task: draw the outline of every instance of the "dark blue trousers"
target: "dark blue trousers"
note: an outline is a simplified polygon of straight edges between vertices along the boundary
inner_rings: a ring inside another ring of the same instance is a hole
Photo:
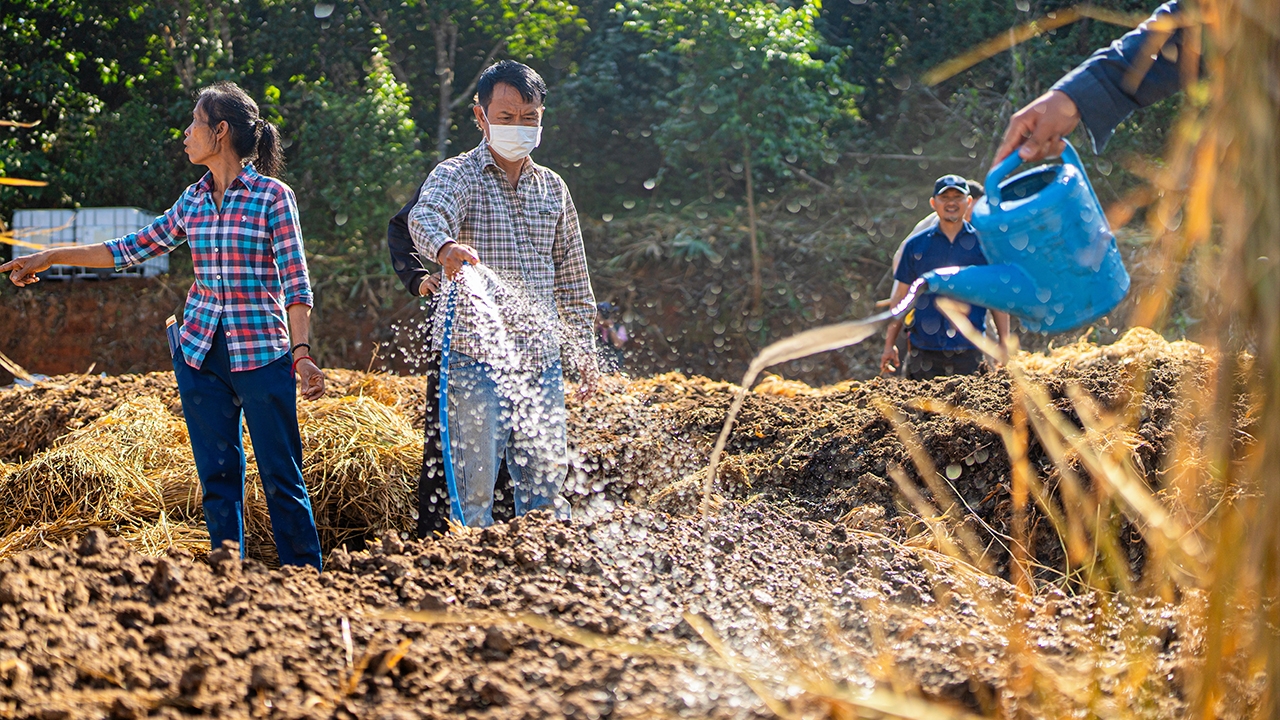
[[[174,368],[197,470],[203,491],[203,508],[212,548],[218,548],[225,539],[239,543],[244,557],[244,492],[246,459],[242,441],[241,417],[247,422],[266,499],[279,559],[282,565],[309,565],[321,569],[321,553],[317,530],[301,470],[303,456],[296,409],[296,390],[288,354],[265,366],[249,371],[232,372],[223,327],[214,329],[214,343],[199,370],[187,364],[180,349],[174,354]]]

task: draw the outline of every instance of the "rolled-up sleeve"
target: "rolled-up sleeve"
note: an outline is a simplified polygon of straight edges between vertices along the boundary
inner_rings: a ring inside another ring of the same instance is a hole
[[[557,226],[552,252],[555,271],[554,290],[558,311],[575,336],[571,340],[581,346],[583,350],[591,351],[594,345],[594,325],[596,310],[594,295],[590,282],[582,234],[575,205],[567,188],[561,179],[560,190],[563,195],[563,212]]]
[[[313,297],[306,262],[298,210],[294,193],[290,188],[285,187],[270,208],[268,215],[276,264],[282,283],[286,307],[299,304],[313,307]]]
[[[445,244],[456,240],[466,212],[468,182],[463,169],[439,164],[431,173],[420,190],[419,199],[409,214],[409,230],[415,247],[423,258],[434,261]]]
[[[1183,31],[1179,24],[1182,16],[1180,2],[1174,0],[1163,5],[1141,26],[1097,52],[1055,84],[1053,89],[1066,93],[1077,106],[1096,152],[1101,152],[1113,134],[1116,126],[1137,109],[1151,105],[1176,93],[1182,86],[1181,62],[1199,61],[1183,56]]]
[[[188,197],[186,192],[172,207],[149,225],[135,232],[120,238],[109,240],[104,243],[112,254],[116,271],[121,271],[149,259],[172,251],[186,240],[184,209]]]

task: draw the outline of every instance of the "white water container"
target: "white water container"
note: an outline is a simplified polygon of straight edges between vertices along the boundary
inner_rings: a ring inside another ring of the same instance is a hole
[[[156,214],[133,207],[111,207],[107,208],[82,208],[76,212],[75,223],[76,245],[89,245],[125,236],[147,226],[155,220]],[[167,254],[146,260],[141,265],[130,268],[121,273],[117,273],[112,270],[100,271],[86,270],[86,274],[109,277],[136,275],[152,277],[169,271],[169,259]]]
[[[13,228],[16,238],[25,242],[43,246],[66,245],[89,245],[125,236],[150,224],[157,217],[152,213],[133,207],[114,207],[110,208],[54,209],[21,209],[14,212]],[[166,254],[119,273],[109,268],[87,268],[57,265],[40,275],[49,279],[104,278],[131,276],[152,277],[169,271],[169,259]],[[32,248],[13,246],[13,257],[22,257],[38,251]]]
[[[23,242],[42,246],[63,245],[76,245],[75,220],[76,211],[60,209],[20,209],[14,211],[13,228],[15,238]],[[36,253],[37,249],[15,245],[12,249],[14,258],[24,257]]]

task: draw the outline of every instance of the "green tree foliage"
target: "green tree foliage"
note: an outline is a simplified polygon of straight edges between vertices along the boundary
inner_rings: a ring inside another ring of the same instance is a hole
[[[814,26],[820,7],[818,0],[803,0],[794,7],[761,0],[629,0],[624,28],[650,38],[657,46],[650,54],[670,54],[679,58],[676,86],[656,102],[663,116],[655,131],[667,165],[714,186],[723,176],[744,178],[748,212],[755,304],[759,306],[761,283],[754,190],[755,172],[788,179],[825,160],[834,165],[838,154],[830,134],[833,128],[856,117],[852,86],[841,78],[839,53],[826,46]]]
[[[201,174],[181,153],[180,133],[189,121],[193,91],[214,80],[231,79],[243,85],[283,130],[289,174],[305,213],[305,230],[322,251],[371,259],[388,218],[411,193],[438,154],[454,155],[478,137],[468,118],[474,78],[489,61],[507,57],[527,61],[545,75],[550,87],[544,142],[535,159],[563,172],[586,216],[641,211],[664,199],[725,197],[735,203],[746,194],[748,176],[779,198],[794,183],[816,187],[813,181],[862,187],[924,186],[942,170],[980,175],[1009,114],[1125,29],[1093,20],[1062,27],[987,60],[932,89],[918,81],[923,71],[1015,26],[1071,5],[1067,0],[827,0],[493,0],[345,0],[323,4],[260,0],[220,3],[201,0],[10,0],[0,5],[0,118],[41,123],[34,129],[0,128],[0,173],[50,181],[47,189],[0,188],[0,216],[7,220],[13,208],[127,204],[161,211]],[[1130,181],[1117,168],[1128,152],[1158,151],[1176,101],[1135,114],[1095,166],[1099,191],[1114,198]],[[1142,16],[1157,0],[1106,0],[1097,4]],[[876,156],[913,154],[921,161],[875,160]],[[878,213],[868,190],[868,217]]]
[[[304,230],[313,249],[327,254],[371,258],[386,265],[382,245],[388,217],[415,192],[424,175],[423,155],[415,146],[416,126],[411,118],[407,91],[386,69],[374,69],[358,93],[333,88],[328,82],[298,82],[284,93],[282,112],[298,120],[288,123],[289,163],[285,178],[297,189]],[[268,96],[281,92],[269,87]]]
[[[856,115],[852,99],[855,87],[843,79],[840,66],[841,53],[826,44],[814,26],[820,9],[817,0],[806,0],[793,7],[764,0],[666,0],[659,2],[628,1],[625,28],[649,37],[656,45],[650,56],[669,54],[678,58],[676,85],[654,103],[662,117],[657,126],[657,141],[669,166],[690,173],[694,178],[742,174],[743,146],[750,147],[751,163],[758,171],[780,178],[794,178],[796,169],[834,162],[838,153],[830,135],[837,128],[847,128]]]
[[[571,37],[585,30],[585,22],[577,16],[577,7],[561,0],[359,0],[359,7],[372,20],[395,77],[409,89],[420,110],[418,115],[424,127],[434,127],[435,161],[454,155],[452,140],[460,119],[465,125],[479,73],[498,58],[511,57],[525,61],[548,58],[558,50],[562,37]],[[434,122],[427,122],[427,109],[434,115]]]
[[[933,89],[918,81],[925,71],[1015,27],[1079,4],[1073,0],[948,0],[864,0],[829,4],[819,24],[828,41],[847,50],[846,77],[863,88],[856,98],[867,124],[853,144],[868,152],[898,152],[918,147],[923,155],[973,157],[967,167],[953,168],[957,173],[978,174],[986,167],[1011,113],[1042,93],[1095,50],[1125,33],[1128,28],[1087,19],[1052,30],[980,63]],[[1129,150],[1151,151],[1161,147],[1176,101],[1137,113],[1112,150],[1113,155]],[[1144,18],[1158,3],[1151,0],[1113,0],[1094,4]],[[921,176],[936,174],[936,164]],[[1102,166],[1108,173],[1112,163],[1103,160]]]

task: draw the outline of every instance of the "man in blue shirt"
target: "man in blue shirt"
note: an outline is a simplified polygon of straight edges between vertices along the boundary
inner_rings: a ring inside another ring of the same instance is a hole
[[[904,246],[902,256],[894,275],[896,282],[891,304],[896,304],[904,298],[912,283],[927,272],[941,268],[986,265],[987,261],[972,227],[965,220],[970,193],[966,179],[956,175],[945,175],[937,180],[930,203],[938,217],[938,224],[909,238]],[[906,367],[908,378],[920,380],[942,376],[975,373],[982,361],[982,353],[958,331],[935,305],[935,296],[925,293],[907,317],[909,349]],[[883,373],[893,372],[899,364],[899,352],[895,342],[905,322],[896,320],[889,326],[880,366]],[[987,308],[971,306],[968,319],[979,332],[984,332]],[[997,332],[1002,342],[1008,333],[1008,314],[992,312]]]
[[[1138,28],[1098,51],[1059,81],[1046,93],[1013,116],[995,156],[993,166],[1017,149],[1025,162],[1061,155],[1063,137],[1069,134],[1083,121],[1097,153],[1101,153],[1117,125],[1135,110],[1155,103],[1177,92],[1185,82],[1199,75],[1200,57],[1192,43],[1185,45],[1183,27],[1187,20],[1180,1],[1174,0],[1162,5]]]

